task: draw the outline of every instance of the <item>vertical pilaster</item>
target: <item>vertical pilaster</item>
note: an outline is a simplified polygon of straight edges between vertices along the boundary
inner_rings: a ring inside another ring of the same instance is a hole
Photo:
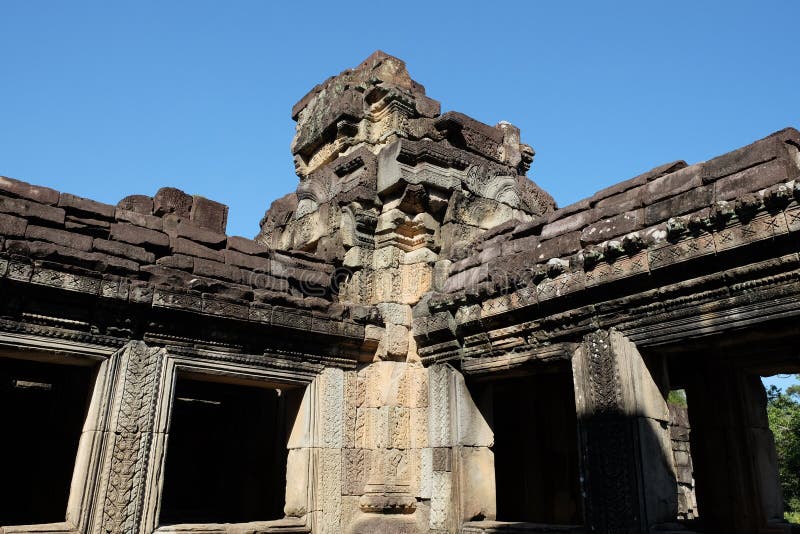
[[[164,434],[165,428],[156,428],[156,412],[161,393],[161,381],[165,350],[147,347],[143,342],[134,341],[112,356],[107,365],[102,409],[97,414],[97,430],[100,440],[100,475],[94,500],[96,508],[92,518],[92,532],[129,534],[149,530],[142,522],[145,512],[147,487],[152,483],[150,465],[155,434]]]
[[[677,513],[676,487],[669,433],[669,411],[663,394],[635,345],[614,329],[609,331],[599,330],[587,335],[573,357],[573,373],[578,417],[587,525],[595,532],[618,533],[646,532],[654,525],[675,520]]]

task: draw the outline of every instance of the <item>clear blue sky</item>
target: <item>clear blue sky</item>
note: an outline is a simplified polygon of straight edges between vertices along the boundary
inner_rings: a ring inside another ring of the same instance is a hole
[[[253,237],[268,203],[297,186],[288,145],[293,134],[290,107],[314,85],[380,49],[405,59],[411,73],[446,110],[458,110],[490,124],[507,119],[538,152],[530,175],[563,206],[611,184],[671,160],[703,161],[788,126],[800,126],[798,38],[800,1],[768,1],[460,2],[414,1],[393,2],[185,1],[79,1],[1,0],[0,5],[0,173],[110,203],[132,193],[150,194],[168,184],[230,205],[229,233]]]

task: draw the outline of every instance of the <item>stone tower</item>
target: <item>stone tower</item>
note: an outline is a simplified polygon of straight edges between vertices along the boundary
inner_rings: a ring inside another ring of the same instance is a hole
[[[440,469],[455,462],[478,478],[463,490],[485,493],[486,498],[474,497],[477,509],[460,511],[465,518],[493,515],[489,495],[493,483],[490,430],[477,418],[466,436],[450,435],[449,418],[450,404],[469,401],[463,383],[443,370],[432,375],[421,363],[411,328],[415,308],[426,308],[425,295],[443,289],[449,266],[457,255],[465,253],[471,242],[491,228],[513,221],[526,222],[553,212],[555,205],[551,197],[525,176],[535,155],[531,146],[521,143],[519,129],[505,122],[492,127],[456,112],[440,113],[440,103],[426,96],[424,87],[410,78],[403,61],[378,51],[352,70],[347,70],[315,87],[293,107],[292,114],[298,125],[291,148],[300,182],[296,192],[275,202],[264,217],[257,241],[275,249],[301,249],[338,266],[337,300],[376,309],[381,328],[373,329],[378,345],[360,370],[346,372],[342,380],[357,385],[344,405],[343,478],[348,495],[341,500],[342,513],[353,518],[347,533],[420,532],[427,528],[446,529],[452,520],[448,494],[454,486],[451,470]],[[431,380],[436,384],[433,397],[427,391]],[[453,445],[469,446],[454,452]]]

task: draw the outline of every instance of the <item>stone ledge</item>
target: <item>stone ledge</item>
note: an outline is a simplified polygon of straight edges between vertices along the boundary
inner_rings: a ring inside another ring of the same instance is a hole
[[[261,521],[242,523],[204,524],[181,524],[158,527],[153,533],[160,534],[188,534],[192,533],[203,534],[232,534],[265,533],[279,532],[284,533],[310,533],[311,529],[303,519],[294,519],[290,518],[270,521]]]
[[[461,529],[461,534],[491,534],[544,533],[558,533],[583,534],[586,532],[584,526],[570,525],[556,525],[522,522],[492,521],[477,521],[464,523]]]
[[[78,534],[78,528],[67,522],[62,523],[37,524],[31,525],[8,526],[0,527],[0,534],[58,534]]]
[[[514,351],[498,356],[469,358],[465,357],[461,364],[461,369],[465,374],[473,376],[477,375],[501,373],[505,371],[517,371],[527,365],[538,366],[541,362],[562,361],[569,361],[578,345],[573,343],[557,343],[552,345],[532,348],[528,350]]]
[[[0,176],[0,190],[12,196],[22,198],[43,204],[54,206],[58,203],[60,195],[58,191],[45,187],[37,186],[8,177]]]

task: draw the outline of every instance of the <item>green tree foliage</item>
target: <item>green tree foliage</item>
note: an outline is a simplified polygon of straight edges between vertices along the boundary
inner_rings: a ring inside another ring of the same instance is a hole
[[[786,518],[795,523],[800,522],[800,386],[791,386],[784,392],[773,385],[768,392],[768,413],[770,428],[774,434],[779,464],[779,472],[785,504]]]
[[[685,407],[687,406],[687,401],[686,397],[685,390],[673,390],[669,392],[667,402],[670,404]]]

